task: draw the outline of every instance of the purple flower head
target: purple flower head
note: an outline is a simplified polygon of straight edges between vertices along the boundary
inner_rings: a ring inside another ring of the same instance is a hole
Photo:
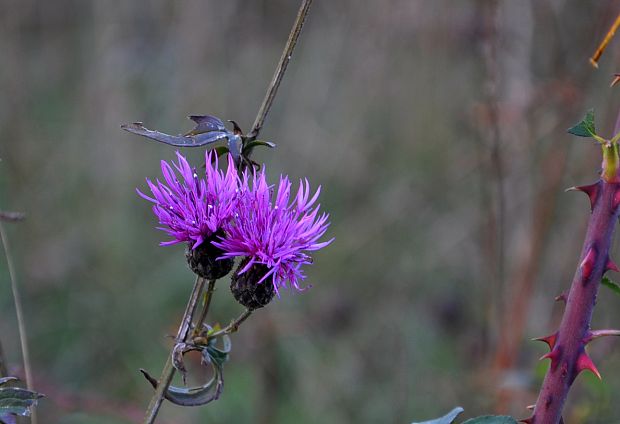
[[[334,241],[318,242],[328,228],[328,215],[324,213],[319,215],[319,205],[314,206],[319,195],[320,189],[310,198],[310,188],[307,180],[301,181],[296,195],[291,200],[291,184],[287,178],[281,175],[274,201],[271,200],[273,188],[267,185],[264,169],[251,177],[244,173],[240,198],[234,219],[225,226],[225,236],[212,243],[225,252],[222,258],[231,258],[237,256],[244,256],[248,258],[247,264],[236,273],[242,275],[256,264],[263,264],[269,271],[256,283],[261,283],[271,276],[275,290],[287,286],[287,282],[297,289],[302,290],[300,283],[305,277],[301,269],[302,265],[312,263],[312,259],[307,252],[319,250]]]
[[[161,242],[160,245],[170,245],[183,242],[189,242],[192,246],[192,250],[196,248],[220,229],[233,215],[239,196],[239,181],[231,155],[228,155],[228,167],[226,172],[219,170],[216,152],[207,152],[205,156],[206,169],[204,178],[198,175],[195,168],[190,167],[189,162],[177,151],[178,164],[170,164],[161,160],[161,168],[165,183],[158,180],[154,183],[147,179],[147,183],[154,197],[147,196],[138,189],[138,194],[143,198],[154,203],[153,210],[162,227],[157,227],[169,234],[173,239],[169,241]],[[178,173],[182,179],[176,178]]]

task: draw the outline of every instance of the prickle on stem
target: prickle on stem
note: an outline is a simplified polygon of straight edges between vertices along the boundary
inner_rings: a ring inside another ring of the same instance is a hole
[[[583,349],[579,355],[577,360],[576,367],[578,373],[583,371],[588,370],[598,377],[600,381],[602,378],[600,373],[594,364],[592,360],[588,354]]]
[[[595,247],[590,247],[585,255],[584,259],[580,265],[581,273],[583,280],[583,282],[585,285],[590,278],[594,269],[596,263],[597,253]]]
[[[556,343],[557,339],[557,332],[547,336],[535,338],[531,340],[537,341],[541,341],[547,344],[551,350],[553,349]]]
[[[586,194],[590,201],[591,211],[593,210],[597,200],[600,189],[601,181],[587,185],[570,187],[564,191],[580,191]]]

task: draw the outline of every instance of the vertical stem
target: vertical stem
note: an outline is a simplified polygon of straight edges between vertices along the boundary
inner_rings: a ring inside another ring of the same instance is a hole
[[[251,139],[256,139],[260,133],[266,117],[272,105],[285,72],[290,61],[298,39],[302,29],[311,4],[313,0],[302,0],[297,16],[295,20],[284,49],[272,79],[268,87],[266,94],[258,112],[251,131],[247,136]]]
[[[154,422],[156,418],[164,398],[165,391],[169,386],[175,371],[172,361],[172,356],[169,354],[154,394],[147,409],[143,423],[150,424]],[[190,330],[192,318],[197,308],[199,298],[205,284],[205,278],[197,277],[187,305],[175,340],[177,343],[185,341]]]
[[[488,290],[487,313],[487,322],[491,323],[488,329],[489,341],[494,342],[500,332],[497,326],[492,324],[501,322],[499,311],[503,310],[502,301],[503,297],[504,265],[504,233],[505,225],[504,172],[501,148],[500,113],[498,103],[498,29],[497,25],[498,15],[498,0],[487,0],[482,5],[483,21],[482,58],[485,74],[484,91],[486,118],[482,132],[486,142],[483,153],[484,165],[482,171],[484,184],[489,184],[489,189],[483,187],[485,197],[484,201],[486,210],[483,228],[488,261],[489,277],[492,289]]]
[[[8,372],[7,368],[6,361],[3,350],[1,340],[0,343],[0,377],[4,377],[8,376]]]
[[[195,323],[194,331],[193,332],[193,336],[197,336],[202,329],[202,325],[205,321],[209,310],[215,283],[217,281],[214,279],[209,281],[208,287],[205,294],[204,305],[200,315],[198,319]]]
[[[618,202],[619,202],[620,184],[601,181],[587,188],[587,193],[593,193],[592,197],[594,206],[588,227],[578,266],[568,296],[565,311],[551,351],[546,357],[552,361],[540,391],[531,422],[537,424],[555,424],[560,421],[562,410],[572,383],[578,374],[585,369],[594,369],[584,364],[590,363],[584,348],[589,339],[590,325],[601,277],[608,268],[609,250],[613,233],[619,213]]]
[[[19,288],[17,282],[16,275],[7,236],[2,222],[0,220],[0,237],[5,253],[15,308],[21,348],[24,365],[24,371],[28,390],[33,390],[32,371],[28,346],[27,341],[27,335]],[[31,424],[37,424],[36,408],[32,407]]]

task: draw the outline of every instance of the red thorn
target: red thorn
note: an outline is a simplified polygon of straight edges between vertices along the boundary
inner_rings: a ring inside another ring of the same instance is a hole
[[[567,299],[567,294],[566,292],[562,292],[561,294],[555,297],[555,301],[561,301],[565,303],[566,303]]]
[[[620,190],[616,189],[613,200],[613,208],[616,209],[620,204]]]
[[[540,337],[532,339],[532,340],[537,341],[541,341],[547,344],[551,350],[554,347],[557,339],[557,332],[550,335],[544,337]]]
[[[608,259],[606,266],[606,271],[609,270],[617,272],[620,272],[620,268],[610,259]]]
[[[600,373],[589,356],[584,350],[579,355],[576,366],[577,366],[577,372],[581,372],[585,370],[589,370],[599,378],[599,380],[603,380]]]
[[[531,417],[523,419],[520,419],[519,422],[527,424],[534,424],[534,416],[531,416]]]
[[[580,266],[582,275],[584,282],[590,277],[593,271],[596,260],[596,255],[597,253],[594,247],[590,247],[585,256]]]
[[[549,359],[551,360],[553,366],[554,362],[558,359],[558,357],[560,354],[559,350],[554,348],[549,352],[542,356],[541,356],[540,360]]]
[[[593,184],[581,186],[570,187],[565,191],[580,191],[585,193],[589,197],[591,206],[591,210],[593,209],[597,199],[599,191],[599,182]]]

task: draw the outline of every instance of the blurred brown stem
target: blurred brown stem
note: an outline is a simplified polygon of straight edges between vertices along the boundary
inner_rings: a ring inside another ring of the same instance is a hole
[[[500,314],[503,307],[501,295],[503,291],[505,254],[504,255],[505,215],[504,170],[501,145],[500,116],[498,97],[498,30],[497,26],[498,12],[498,0],[489,0],[482,5],[482,11],[484,18],[484,29],[482,43],[482,60],[485,71],[485,118],[482,130],[483,135],[486,139],[486,145],[480,153],[485,164],[482,169],[482,188],[483,192],[482,207],[482,236],[487,264],[488,274],[492,289],[488,290],[487,309],[487,323],[498,323]],[[488,327],[486,336],[494,342],[499,330],[495,327]]]
[[[589,60],[592,65],[596,68],[598,68],[598,62],[603,53],[620,25],[620,14],[618,14],[614,22],[606,34],[604,38],[593,55]]]
[[[164,397],[165,392],[169,385],[174,375],[175,371],[172,361],[172,356],[170,353],[165,364],[155,392],[147,409],[143,424],[150,424],[154,422],[161,407]],[[206,279],[197,277],[187,305],[175,340],[177,343],[184,342],[188,335],[191,325],[192,319],[197,307],[200,294],[203,290]]]

